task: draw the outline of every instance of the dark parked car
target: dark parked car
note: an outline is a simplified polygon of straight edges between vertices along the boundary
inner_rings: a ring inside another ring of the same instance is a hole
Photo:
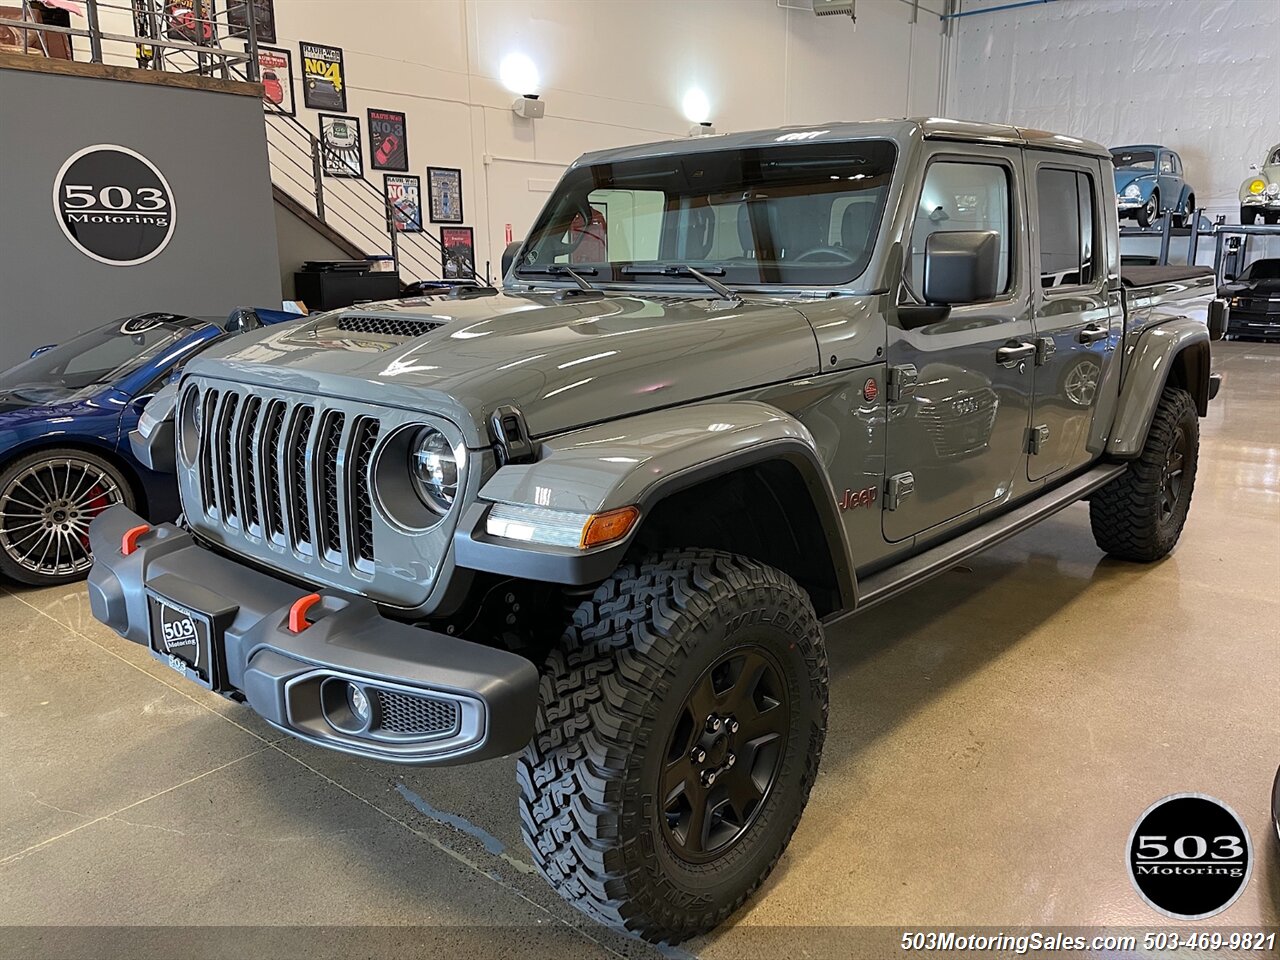
[[[1247,265],[1235,279],[1219,286],[1219,296],[1227,300],[1229,308],[1227,335],[1233,337],[1271,339],[1280,339],[1280,258],[1258,259]]]
[[[123,504],[155,520],[173,519],[179,509],[174,476],[147,470],[133,455],[127,438],[147,402],[182,363],[220,338],[292,316],[274,311],[237,310],[225,318],[200,318],[168,313],[147,313],[112,321],[60,345],[37,348],[30,358],[0,375],[0,573],[13,580],[34,585],[58,584],[85,577],[92,563],[87,530],[89,521],[111,505]]]

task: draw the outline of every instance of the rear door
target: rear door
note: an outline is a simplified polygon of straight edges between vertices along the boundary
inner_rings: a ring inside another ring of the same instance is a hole
[[[1116,291],[1108,291],[1102,199],[1111,195],[1101,189],[1101,168],[1096,160],[1028,151],[1028,179],[1031,190],[1032,253],[1038,268],[1038,286],[1034,294],[1037,367],[1029,444],[1028,479],[1038,480],[1086,463],[1091,457],[1086,445],[1102,391],[1115,379],[1107,375],[1121,331],[1121,312]]]
[[[887,478],[883,530],[886,540],[898,542],[1006,495],[1025,469],[1025,441],[1031,397],[1034,360],[1020,150],[977,145],[958,155],[945,143],[933,144],[916,210],[905,267],[905,284],[916,297],[922,288],[925,244],[931,233],[950,231],[995,231],[1000,237],[1003,261],[999,295],[990,302],[954,306],[946,320],[913,330],[889,326],[887,355],[891,381],[887,428]]]

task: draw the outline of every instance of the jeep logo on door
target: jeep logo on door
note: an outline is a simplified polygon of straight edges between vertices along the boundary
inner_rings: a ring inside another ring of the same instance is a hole
[[[129,266],[147,262],[163,251],[173,234],[176,212],[172,191],[163,175],[148,159],[135,151],[119,145],[99,144],[81,149],[66,160],[54,180],[53,203],[56,217],[64,234],[81,252],[103,264]]]

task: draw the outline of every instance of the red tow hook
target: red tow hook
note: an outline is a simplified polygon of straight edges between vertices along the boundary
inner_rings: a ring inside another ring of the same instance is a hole
[[[289,612],[288,629],[295,634],[303,631],[311,625],[305,617],[310,608],[321,602],[321,597],[317,592],[299,598],[292,605]]]
[[[123,534],[121,544],[121,555],[128,556],[137,550],[137,541],[143,534],[148,533],[152,528],[147,524],[143,524],[129,529]]]

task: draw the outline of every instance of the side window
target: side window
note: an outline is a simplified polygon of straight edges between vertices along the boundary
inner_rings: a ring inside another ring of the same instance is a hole
[[[1095,192],[1093,178],[1088,174],[1079,171],[1041,167],[1037,172],[1037,212],[1040,249],[1040,274],[1042,287],[1047,288],[1093,284],[1096,273],[1093,257],[1095,229]]]
[[[908,279],[913,290],[919,292],[923,287],[924,257],[928,239],[933,233],[959,231],[995,231],[1000,239],[1001,263],[998,288],[1002,294],[1010,287],[1011,221],[1010,180],[1007,168],[997,164],[956,161],[939,161],[930,165],[927,171],[911,233],[910,258]]]
[[[1173,162],[1171,155],[1167,153],[1162,153],[1159,162],[1159,173],[1163,175],[1174,174]]]

